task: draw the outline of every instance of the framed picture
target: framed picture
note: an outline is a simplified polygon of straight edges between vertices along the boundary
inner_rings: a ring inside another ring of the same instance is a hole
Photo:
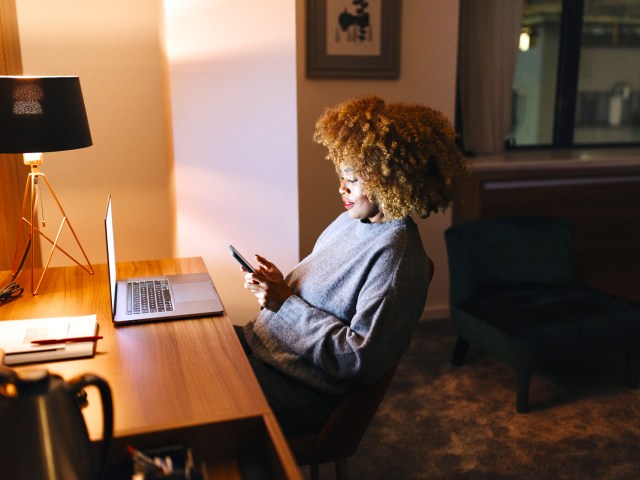
[[[398,78],[399,74],[400,39],[400,20],[401,0],[307,0],[307,57],[306,72],[308,77],[317,78]]]

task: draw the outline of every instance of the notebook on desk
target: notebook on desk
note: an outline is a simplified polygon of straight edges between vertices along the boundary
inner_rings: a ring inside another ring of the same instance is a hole
[[[113,321],[116,325],[121,324],[184,318],[219,314],[223,313],[223,306],[214,288],[213,283],[208,273],[197,273],[123,279],[116,279],[116,267],[112,205],[112,200],[109,194],[105,217],[105,227],[109,283]]]
[[[87,337],[95,335],[98,330],[96,314],[80,316],[28,319],[0,321],[0,348],[5,351],[4,365],[18,365],[35,362],[45,362],[93,356],[96,346],[96,341],[87,341],[67,343],[63,342],[39,346],[30,343],[34,340],[42,340],[63,339],[71,337]]]

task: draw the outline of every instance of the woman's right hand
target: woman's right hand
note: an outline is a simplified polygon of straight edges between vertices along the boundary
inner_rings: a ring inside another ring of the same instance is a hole
[[[246,273],[244,287],[252,292],[257,297],[259,305],[272,311],[277,312],[282,305],[293,293],[291,289],[284,279],[282,272],[272,263],[265,258],[259,255],[254,255],[258,264],[258,268],[255,273]]]

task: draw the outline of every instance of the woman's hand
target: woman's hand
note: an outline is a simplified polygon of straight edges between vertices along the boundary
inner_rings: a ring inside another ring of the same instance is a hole
[[[277,267],[260,255],[254,255],[258,265],[255,273],[246,273],[244,287],[252,292],[256,297],[260,306],[275,312],[279,310],[282,305],[293,293],[285,281],[283,275]]]

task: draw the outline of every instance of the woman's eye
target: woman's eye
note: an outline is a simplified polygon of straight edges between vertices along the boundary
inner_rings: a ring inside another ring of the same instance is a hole
[[[356,183],[358,180],[358,178],[352,177],[346,177],[342,176],[344,177],[340,177],[340,181],[345,181],[349,183]]]

